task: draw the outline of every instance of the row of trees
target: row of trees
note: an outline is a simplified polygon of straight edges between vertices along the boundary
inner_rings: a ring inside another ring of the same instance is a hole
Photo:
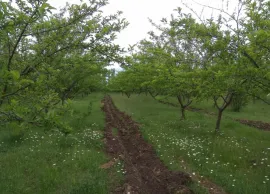
[[[223,111],[233,102],[238,104],[251,97],[260,99],[269,104],[265,98],[270,91],[270,2],[265,0],[248,0],[244,1],[239,1],[236,11],[231,14],[221,9],[218,18],[203,19],[190,8],[191,14],[186,14],[179,7],[177,13],[171,16],[170,20],[162,19],[159,25],[152,23],[159,32],[157,33],[149,32],[149,39],[141,41],[133,51],[132,56],[127,58],[128,65],[124,67],[124,71],[119,74],[110,80],[110,89],[123,92],[130,96],[131,93],[138,93],[145,92],[149,93],[154,97],[158,95],[173,96],[177,98],[181,108],[181,118],[185,119],[185,110],[195,100],[212,99],[214,105],[217,109],[218,113],[215,130],[219,131]]]
[[[127,22],[121,18],[121,11],[114,15],[104,16],[100,9],[107,4],[107,0],[89,0],[89,2],[78,5],[67,5],[60,10],[56,10],[45,0],[15,0],[17,1],[4,2],[0,1],[0,121],[1,125],[9,124],[23,128],[29,125],[45,126],[49,128],[57,127],[69,133],[70,127],[61,121],[60,116],[64,111],[67,106],[66,100],[71,99],[79,94],[86,94],[101,88],[105,85],[108,72],[105,67],[114,62],[118,62],[122,60],[120,55],[124,51],[118,46],[113,43],[117,33],[127,26]]]

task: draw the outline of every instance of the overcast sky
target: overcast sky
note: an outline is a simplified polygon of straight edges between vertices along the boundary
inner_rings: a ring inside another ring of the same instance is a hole
[[[169,18],[175,8],[180,7],[184,8],[184,7],[180,0],[109,0],[109,4],[103,8],[104,14],[107,15],[114,13],[119,10],[119,11],[123,11],[123,16],[130,23],[129,26],[118,35],[118,39],[116,41],[119,45],[126,48],[130,45],[136,44],[139,41],[147,37],[147,33],[155,28],[149,23],[148,18],[151,18],[153,21],[158,22],[164,17]],[[71,4],[76,3],[80,3],[80,0],[49,0],[49,3],[56,8],[62,7],[68,2]],[[208,5],[218,8],[222,8],[222,0],[195,0],[201,4]],[[195,3],[191,0],[182,0],[185,2],[197,12],[200,13],[203,7]],[[211,16],[212,10],[205,8],[203,14],[206,18]],[[230,3],[230,7],[234,7],[239,0],[232,0]],[[187,9],[183,9],[187,11]]]
[[[146,37],[148,32],[153,29],[152,25],[149,23],[148,18],[150,18],[156,22],[160,21],[164,17],[169,17],[177,7],[184,7],[180,0],[109,0],[109,5],[103,8],[104,14],[110,14],[114,13],[119,10],[123,12],[123,17],[127,19],[130,24],[118,37],[117,43],[126,48],[130,45],[135,44]],[[56,8],[63,7],[67,1],[71,4],[74,3],[80,3],[80,0],[49,0],[49,3]],[[210,5],[214,7],[221,8],[222,0],[197,0],[200,4]],[[200,13],[203,7],[195,3],[191,0],[184,0],[184,2],[187,2],[196,12]],[[209,17],[213,11],[209,9],[205,9],[203,14],[205,17]],[[237,0],[234,0],[230,3],[232,7],[232,2],[237,2]]]

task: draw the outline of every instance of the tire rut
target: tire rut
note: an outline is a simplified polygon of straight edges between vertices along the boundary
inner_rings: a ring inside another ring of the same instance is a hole
[[[131,117],[124,113],[119,111],[114,105],[110,96],[106,96],[103,101],[103,110],[106,115],[105,140],[106,150],[112,157],[117,158],[123,161],[126,173],[125,176],[125,184],[120,188],[116,189],[113,193],[141,194],[172,194],[177,193],[182,194],[188,194],[193,193],[186,185],[191,182],[191,178],[187,173],[181,172],[175,172],[168,170],[166,166],[161,161],[157,156],[152,146],[144,140],[139,130],[139,127],[137,123],[133,121]],[[118,134],[114,135],[112,131],[114,128],[118,129]]]

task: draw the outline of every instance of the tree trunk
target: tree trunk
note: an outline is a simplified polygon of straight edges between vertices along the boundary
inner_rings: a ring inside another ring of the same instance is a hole
[[[223,101],[223,105],[220,107],[219,107],[217,102],[218,98],[214,97],[215,106],[218,110],[218,115],[216,123],[215,131],[217,134],[220,130],[220,125],[222,117],[223,111],[231,104],[233,96],[234,96],[233,93],[228,93],[225,98],[223,97],[222,96]]]
[[[185,113],[185,109],[189,106],[192,101],[188,101],[186,105],[184,103],[180,95],[178,95],[177,98],[181,108],[181,119],[184,120],[186,119]]]
[[[6,94],[7,90],[7,86],[6,84],[2,92],[2,96],[0,100],[0,107],[1,107],[4,101],[4,97],[2,97]]]
[[[65,103],[65,95],[63,94],[61,98],[61,104],[64,105]]]
[[[131,94],[126,92],[127,93],[125,93],[128,98],[130,98]]]
[[[185,112],[185,107],[181,107],[181,119],[184,120],[186,119]]]
[[[217,118],[215,131],[218,132],[220,131],[220,127],[222,116],[223,110],[219,110],[218,113],[218,117]]]

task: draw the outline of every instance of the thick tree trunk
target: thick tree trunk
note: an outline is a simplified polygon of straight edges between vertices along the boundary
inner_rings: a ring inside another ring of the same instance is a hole
[[[180,95],[178,95],[177,98],[181,108],[181,119],[184,120],[186,119],[185,111],[188,106],[192,103],[192,100],[188,99],[188,100],[185,105],[183,100],[184,98],[183,96],[182,99]]]
[[[220,131],[220,127],[223,111],[231,104],[233,96],[233,93],[228,93],[225,98],[221,96],[221,97],[223,100],[223,104],[220,108],[220,105],[219,107],[217,102],[218,98],[216,97],[214,97],[214,102],[215,106],[218,110],[218,115],[216,123],[215,131],[216,133]]]
[[[185,109],[190,105],[192,101],[189,101],[188,99],[188,101],[185,105],[183,100],[184,98],[183,96],[182,99],[180,95],[178,95],[177,98],[181,108],[181,120],[185,120],[186,118],[185,113]]]
[[[181,107],[181,119],[184,120],[186,119],[185,112],[185,107]]]
[[[218,113],[218,117],[217,118],[215,131],[218,132],[220,131],[220,127],[222,116],[223,110],[219,110]]]

